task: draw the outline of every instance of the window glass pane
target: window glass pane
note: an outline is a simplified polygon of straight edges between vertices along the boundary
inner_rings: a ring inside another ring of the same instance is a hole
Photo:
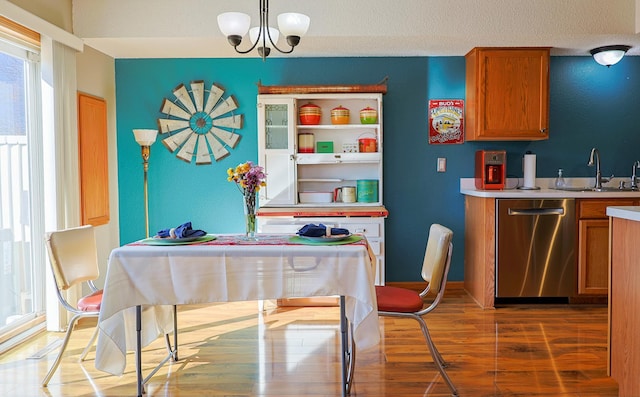
[[[31,187],[29,161],[27,119],[28,115],[27,96],[29,65],[25,59],[0,51],[0,303],[0,334],[35,316],[34,287],[34,270],[32,258],[31,220],[30,201]]]
[[[265,106],[266,126],[265,125],[266,133],[266,149],[288,149],[288,132],[287,127],[288,113],[286,104],[268,104]]]
[[[26,135],[25,103],[26,89],[25,78],[26,80],[26,62],[22,59],[0,52],[0,135]]]

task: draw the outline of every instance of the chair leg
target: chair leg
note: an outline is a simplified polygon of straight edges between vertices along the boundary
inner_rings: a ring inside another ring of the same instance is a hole
[[[456,388],[446,372],[445,368],[443,363],[445,363],[436,347],[431,338],[426,323],[422,317],[416,317],[416,319],[419,323],[431,354],[434,362],[438,368],[440,373],[444,379],[452,393],[453,396],[459,396]]]
[[[86,357],[93,345],[98,335],[98,328],[97,325],[90,340],[83,351],[80,357],[80,361],[84,361]]]
[[[68,344],[70,337],[76,322],[82,315],[78,314],[73,316],[68,325],[67,331],[59,352],[53,364],[45,377],[42,382],[42,387],[47,387],[48,384],[51,378],[57,369],[60,363],[62,356],[64,353]]]
[[[435,359],[439,361],[443,368],[447,368],[449,365],[444,359],[435,345],[431,338],[430,333],[427,326],[426,327],[426,323],[423,324],[425,325],[421,324],[421,328],[426,340],[428,344],[431,343],[434,347],[434,351],[436,355]],[[424,322],[423,318],[422,320],[421,318],[422,322]]]

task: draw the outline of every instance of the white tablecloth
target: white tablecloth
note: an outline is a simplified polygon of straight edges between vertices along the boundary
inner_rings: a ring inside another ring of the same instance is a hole
[[[380,339],[373,271],[366,244],[360,243],[341,245],[296,245],[288,243],[287,236],[261,236],[259,242],[242,242],[235,236],[219,236],[216,240],[206,243],[177,246],[153,246],[134,244],[114,249],[110,255],[98,325],[99,332],[95,365],[97,369],[116,375],[123,374],[126,363],[126,351],[136,349],[135,305],[143,305],[142,344],[146,346],[158,337],[173,330],[171,305],[302,297],[344,295],[346,302],[346,316],[354,324],[354,339],[359,349],[365,349],[378,344]]]

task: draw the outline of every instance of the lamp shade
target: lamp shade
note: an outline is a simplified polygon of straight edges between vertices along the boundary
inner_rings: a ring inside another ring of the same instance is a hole
[[[244,37],[249,30],[250,24],[250,16],[246,14],[237,12],[227,12],[218,15],[217,19],[219,28],[222,33],[227,37],[232,36],[237,36]]]
[[[590,52],[596,62],[600,64],[608,67],[617,63],[623,58],[625,54],[631,47],[624,45],[613,45],[609,46],[599,47],[592,50]]]
[[[151,146],[156,140],[157,135],[159,130],[149,129],[133,129],[134,136],[137,143],[141,146]]]
[[[278,15],[278,26],[280,30],[284,36],[297,36],[301,37],[305,35],[309,27],[310,23],[310,18],[306,15],[298,13],[285,13]]]
[[[280,33],[278,30],[272,27],[269,27],[269,33],[271,40],[269,40],[269,36],[265,36],[265,44],[267,48],[271,48],[271,43],[278,45],[277,44]],[[258,39],[258,36],[260,28],[258,27],[254,27],[249,30],[249,36],[252,44],[255,44]],[[258,45],[260,46],[262,42],[262,36]],[[263,35],[266,35],[266,31],[263,30]]]

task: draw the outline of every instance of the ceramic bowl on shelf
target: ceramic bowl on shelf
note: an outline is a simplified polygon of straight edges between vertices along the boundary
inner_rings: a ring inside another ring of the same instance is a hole
[[[313,103],[309,103],[304,105],[300,106],[299,110],[299,114],[300,124],[307,125],[316,125],[320,123],[321,115],[321,108]]]
[[[349,124],[349,109],[340,106],[331,110],[331,120],[332,124]]]
[[[299,199],[300,203],[331,203],[333,199],[333,192],[299,192]]]
[[[377,111],[371,107],[367,107],[360,110],[360,118],[361,124],[376,124],[377,122]]]

